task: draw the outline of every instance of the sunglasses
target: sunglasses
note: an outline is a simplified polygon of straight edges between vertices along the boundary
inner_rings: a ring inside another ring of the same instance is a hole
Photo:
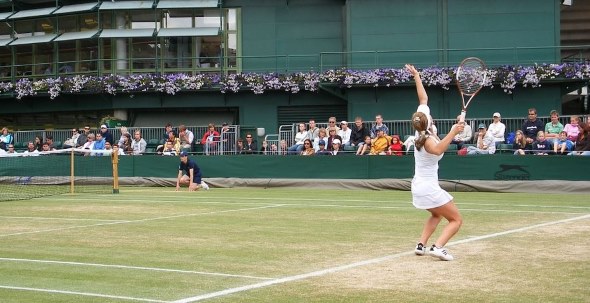
[[[247,136],[246,138],[253,138],[251,136]]]
[[[330,125],[331,124],[335,123],[335,121],[329,121]]]

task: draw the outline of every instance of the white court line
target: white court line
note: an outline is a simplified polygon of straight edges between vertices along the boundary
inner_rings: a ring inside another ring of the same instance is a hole
[[[71,218],[49,217],[36,217],[30,216],[26,217],[20,216],[0,216],[0,218],[13,219],[21,219],[42,220],[52,220],[73,221],[88,221],[109,222],[121,222],[122,220],[97,219],[87,218]]]
[[[372,259],[362,261],[343,265],[322,270],[291,276],[271,280],[243,286],[205,294],[173,301],[172,303],[188,303],[195,302],[207,299],[215,298],[235,293],[257,289],[273,285],[286,283],[324,275],[342,271],[358,267],[379,263],[401,257],[414,254],[413,250],[400,253]],[[541,227],[586,219],[590,218],[590,213],[582,216],[555,221],[548,222],[524,227],[486,235],[468,238],[463,240],[454,241],[447,244],[449,246],[472,242],[530,230]]]
[[[411,197],[406,201],[395,200],[389,201],[380,201],[360,199],[332,200],[326,199],[304,198],[272,197],[258,197],[254,198],[226,196],[197,196],[193,197],[190,197],[190,201],[206,199],[209,200],[219,199],[223,201],[232,200],[232,202],[222,202],[200,201],[197,203],[224,204],[236,204],[240,203],[245,204],[249,204],[245,202],[233,202],[237,200],[250,201],[254,201],[258,200],[262,201],[271,200],[291,201],[324,202],[332,201],[339,202],[353,202],[376,203],[394,203],[398,204],[401,203],[411,205]],[[541,208],[557,208],[562,209],[566,208],[577,209],[590,209],[590,206],[545,205],[532,205],[522,204],[508,205],[504,203],[490,203],[468,202],[461,202],[460,200],[455,202],[458,206],[465,205],[492,206],[530,207]],[[176,200],[156,199],[158,203],[168,203],[189,202],[189,200]],[[120,201],[131,202],[141,202],[145,203],[146,201],[140,199],[121,197]],[[72,201],[72,199],[64,198],[53,198],[52,196],[51,200],[64,201]],[[84,199],[95,201],[104,201],[104,198],[90,198],[92,197]],[[254,202],[250,204],[258,204]],[[309,205],[307,204],[299,204],[302,205]]]
[[[41,292],[62,294],[73,295],[86,296],[103,298],[114,299],[118,299],[134,301],[145,302],[150,302],[165,303],[169,301],[166,301],[150,299],[121,296],[107,295],[101,294],[82,292],[68,291],[48,289],[35,288],[0,285],[1,290],[2,289],[17,290],[28,291]]]
[[[65,261],[43,260],[28,259],[10,258],[4,258],[0,257],[0,261],[18,262],[29,263],[40,263],[51,264],[70,265],[79,266],[100,267],[107,268],[128,269],[138,270],[155,271],[162,272],[181,273],[192,274],[205,275],[218,276],[240,278],[254,279],[261,280],[268,280],[273,279],[268,277],[261,277],[245,275],[229,274],[223,273],[207,272],[186,270],[182,270],[161,268],[147,267],[133,266],[121,265],[105,264],[93,263],[73,262]]]
[[[228,210],[211,212],[199,213],[186,214],[143,219],[137,220],[118,221],[116,222],[102,223],[87,225],[82,225],[59,228],[31,231],[8,234],[1,234],[0,237],[4,237],[21,235],[43,233],[47,232],[68,230],[72,229],[93,227],[123,224],[136,223],[176,218],[195,216],[224,213],[244,211],[260,209],[279,207],[284,206],[281,204],[277,204],[273,205],[269,205],[258,207],[247,208]]]

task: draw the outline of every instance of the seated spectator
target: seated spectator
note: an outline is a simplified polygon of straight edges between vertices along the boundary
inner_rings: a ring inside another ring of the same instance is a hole
[[[169,140],[169,133],[173,131],[174,131],[174,129],[171,123],[169,121],[165,126],[164,132],[162,138],[162,140],[164,143],[157,146],[156,148],[156,152],[160,152],[163,150],[165,143],[165,142]]]
[[[304,142],[304,147],[300,154],[300,155],[305,156],[313,156],[315,153],[315,151],[312,145],[312,143],[310,139],[305,139]]]
[[[162,155],[167,156],[177,156],[178,154],[177,150],[175,149],[172,141],[167,141],[165,144],[165,146],[161,153]]]
[[[533,154],[536,155],[548,155],[548,154],[551,149],[551,143],[545,137],[545,132],[540,130],[537,134],[537,139],[533,142],[532,146]]]
[[[145,153],[147,144],[145,140],[142,138],[141,133],[138,129],[134,133],[134,140],[132,140],[132,142],[131,146],[133,151],[133,155],[140,155]]]
[[[131,155],[133,154],[133,150],[132,143],[131,134],[128,132],[127,132],[121,137],[125,138],[123,140],[123,142],[120,146],[119,144],[119,149],[123,151],[123,153],[127,155]]]
[[[92,148],[93,151],[100,150],[104,150],[105,148],[105,143],[108,142],[104,137],[103,137],[101,132],[97,132],[96,136],[95,134],[95,139],[94,144]],[[97,152],[93,152],[89,155],[94,156],[101,156],[104,154],[102,153]]]
[[[167,141],[165,142],[171,142],[176,152],[176,154],[180,154],[181,150],[181,144],[180,140],[177,136],[176,132],[175,131],[171,131],[170,133],[169,131],[169,137]]]
[[[238,138],[236,145],[236,154],[244,154],[244,142],[242,138]]]
[[[559,122],[559,115],[556,110],[552,110],[550,113],[550,122],[546,123],[544,130],[545,139],[553,146],[557,141],[559,136],[560,132],[563,131],[564,126]]]
[[[125,134],[129,134],[128,128],[124,126],[123,125],[120,129],[120,133],[121,133],[120,137],[117,143],[120,149],[122,147],[126,139],[126,138]]]
[[[188,129],[185,125],[181,125],[177,128],[179,129],[179,133],[180,145],[182,149],[185,149],[192,150],[193,140],[194,142],[194,136],[193,132]]]
[[[313,144],[314,148],[316,151],[316,153],[319,149],[319,141],[324,140],[322,141],[327,141],[328,139],[327,130],[324,128],[320,128],[318,132],[318,136],[314,139]]]
[[[34,142],[30,141],[27,144],[27,150],[26,150],[22,153],[26,156],[39,156],[39,151],[36,149],[35,144]]]
[[[87,138],[90,133],[90,126],[86,125],[80,132],[79,136],[77,140],[76,147],[82,148],[86,143],[88,141]]]
[[[77,146],[78,139],[80,135],[80,134],[76,128],[72,129],[72,136],[65,141],[63,147],[66,148],[73,148]]]
[[[570,123],[566,124],[564,127],[563,131],[566,131],[567,135],[567,139],[573,142],[577,142],[577,138],[581,128],[579,127],[580,123],[580,118],[576,115],[574,115],[570,117]]]
[[[19,153],[15,150],[14,145],[15,144],[8,144],[8,148],[7,153],[10,157],[10,155],[15,155]]]
[[[330,154],[334,156],[341,155],[344,153],[342,149],[341,148],[341,143],[340,139],[337,139],[337,138],[332,141],[332,150],[328,152],[330,152]]]
[[[110,142],[106,141],[105,142],[105,146],[104,150],[112,151],[112,153],[116,153],[119,155],[125,155],[124,151],[121,149],[116,145],[112,146]],[[104,153],[103,156],[110,156],[112,155],[108,153]]]
[[[493,115],[493,123],[490,124],[488,128],[488,132],[490,132],[494,138],[494,140],[496,148],[505,141],[505,131],[506,127],[505,127],[504,123],[501,122],[501,116],[499,112],[495,112]]]
[[[365,138],[364,143],[359,145],[357,150],[356,155],[369,155],[371,150],[371,144],[372,140],[370,136],[371,135],[366,135]]]
[[[46,141],[49,145],[50,146],[50,150],[55,150],[60,147],[57,146],[54,146],[54,142],[53,137],[52,135],[47,135],[46,137]]]
[[[402,156],[403,154],[403,146],[398,135],[395,135],[391,136],[391,143],[388,149],[387,154],[388,155]]]
[[[43,155],[49,155],[49,153],[51,150],[50,144],[48,142],[44,142],[42,145],[42,150],[40,154]]]
[[[527,143],[526,138],[523,133],[522,130],[517,130],[516,133],[513,146],[514,154],[515,155],[525,155],[525,154],[530,152],[531,148],[531,145]]]
[[[477,141],[476,146],[469,146],[467,149],[467,155],[480,154],[494,154],[496,149],[495,145],[494,138],[491,133],[487,132],[486,125],[482,123],[478,127]]]
[[[579,128],[581,129],[578,135],[578,137],[575,146],[574,151],[567,155],[573,155],[580,156],[578,155],[586,156],[590,156],[590,124],[585,124],[579,123]]]
[[[33,142],[36,150],[38,151],[42,151],[42,149],[43,141],[41,136],[36,136]]]
[[[463,131],[454,136],[452,141],[450,142],[457,145],[457,149],[462,149],[463,145],[470,142],[472,139],[473,134],[471,126],[469,124],[465,123]],[[461,116],[457,116],[456,121],[458,123],[459,123]]]
[[[14,143],[14,139],[13,135],[9,133],[7,128],[5,127],[3,127],[1,131],[0,138],[0,149],[5,150],[5,152],[8,148],[8,145]]]
[[[113,143],[113,136],[105,124],[103,124],[102,126],[101,124],[100,131],[101,135],[104,140],[110,142],[112,145]]]
[[[566,154],[572,151],[574,147],[574,143],[571,141],[567,139],[567,132],[563,131],[559,134],[558,140],[553,146],[554,153],[557,154],[562,154],[560,155]]]
[[[337,134],[338,130],[336,127],[332,127],[328,129],[328,135],[329,135],[327,139],[327,150],[330,151],[332,150],[333,146],[333,141],[337,139],[341,142],[342,142],[342,138],[338,135]]]
[[[326,146],[326,141],[322,140],[321,139],[318,143],[319,148],[315,153],[315,155],[331,155],[329,151],[325,148]]]
[[[390,143],[390,139],[386,136],[385,130],[381,128],[380,128],[376,130],[376,132],[377,136],[372,140],[371,146],[370,155],[385,155],[388,147],[389,147]]]
[[[83,149],[87,149],[92,150],[94,146],[95,142],[95,135],[91,133],[87,135],[87,141],[82,147]]]
[[[282,155],[286,155],[287,153],[288,148],[287,145],[286,140],[283,139],[279,141],[278,154]]]
[[[342,138],[342,146],[350,146],[351,144],[350,140],[351,138],[351,134],[352,130],[348,127],[348,122],[346,121],[341,121],[340,127],[342,128],[336,133]]]
[[[389,131],[388,127],[384,124],[383,123],[383,119],[381,114],[377,114],[375,118],[376,122],[371,129],[370,134],[373,139],[375,139],[376,138],[378,134],[377,134],[379,129],[383,130],[386,137],[388,135]]]
[[[308,137],[313,143],[318,136],[319,132],[319,128],[317,126],[316,128],[316,123],[314,119],[310,119],[308,125],[309,123],[308,136]]]
[[[217,148],[217,146],[220,140],[220,133],[215,130],[215,126],[212,122],[208,125],[208,129],[204,134],[201,140],[201,144],[203,145],[205,154],[207,155],[214,154]],[[241,152],[237,152],[238,154]]]
[[[265,139],[262,143],[261,149],[260,150],[260,154],[267,155],[272,153],[269,146],[267,141]]]
[[[370,135],[370,130],[366,127],[364,125],[362,118],[359,116],[355,118],[355,122],[351,129],[351,136],[350,143],[351,141],[351,146],[358,146],[362,145],[365,141],[365,137]]]
[[[253,138],[253,137],[251,133],[247,133],[246,136],[246,140],[244,143],[244,147],[243,154],[253,154],[257,153],[257,145]]]
[[[334,116],[330,117],[328,121],[328,127],[327,125],[328,130],[330,128],[336,128],[336,132],[337,131],[340,129],[336,124],[336,117],[332,117]]]
[[[536,136],[539,130],[544,130],[544,125],[541,121],[537,119],[537,110],[534,108],[530,108],[528,111],[528,119],[524,121],[521,129],[526,138],[528,144],[532,144],[536,140]]]
[[[298,131],[295,135],[294,144],[289,147],[288,149],[288,153],[291,154],[298,154],[302,151],[304,146],[303,147],[304,140],[308,138],[308,133],[306,129],[306,126],[304,122],[300,122],[298,125]]]

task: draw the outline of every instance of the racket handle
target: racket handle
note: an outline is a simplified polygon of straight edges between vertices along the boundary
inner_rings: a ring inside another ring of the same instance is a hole
[[[466,111],[462,110],[460,116],[459,122],[465,122]]]

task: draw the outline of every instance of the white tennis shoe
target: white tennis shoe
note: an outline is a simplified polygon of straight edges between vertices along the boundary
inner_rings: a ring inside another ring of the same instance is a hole
[[[441,260],[446,261],[451,261],[454,259],[452,255],[445,249],[441,247],[442,248],[437,248],[434,244],[430,249],[429,251],[429,255],[433,257],[438,258]]]
[[[427,249],[422,243],[418,243],[416,246],[415,250],[415,254],[421,256],[425,254]]]

